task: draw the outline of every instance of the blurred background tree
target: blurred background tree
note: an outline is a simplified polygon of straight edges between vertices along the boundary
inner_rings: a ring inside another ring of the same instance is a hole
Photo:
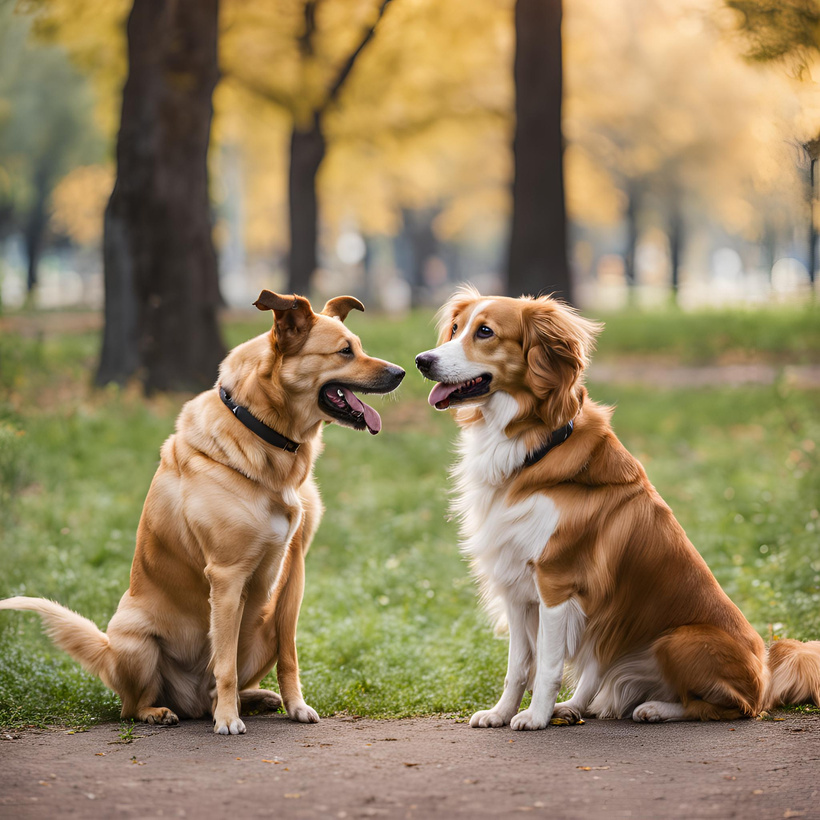
[[[308,294],[312,288],[312,278],[318,266],[317,251],[319,216],[317,176],[327,150],[325,119],[329,109],[337,104],[361,56],[370,42],[391,0],[381,0],[370,8],[358,8],[360,19],[348,14],[350,4],[325,0],[282,0],[277,3],[256,3],[236,2],[227,9],[229,17],[223,46],[223,74],[266,102],[282,110],[291,120],[288,184],[289,243],[287,291]]]
[[[26,289],[30,297],[37,283],[40,261],[49,226],[49,201],[54,188],[74,167],[100,159],[103,151],[103,144],[92,118],[93,98],[88,83],[71,65],[63,49],[56,47],[42,48],[34,56],[26,46],[31,27],[31,20],[15,14],[13,1],[3,0],[0,4],[0,238],[18,232],[23,238],[26,261]]]
[[[513,142],[514,170],[513,174],[511,232],[507,273],[507,295],[550,293],[573,302],[573,293],[567,254],[567,230],[564,192],[562,112],[563,88],[562,0],[517,0],[515,7],[515,30],[516,40],[514,64],[515,92],[515,134]]]
[[[208,17],[207,32],[191,19],[184,40],[171,45],[160,18],[168,9],[130,0],[28,0],[17,3],[14,24],[36,32],[17,41],[29,61],[50,50],[70,59],[94,106],[74,106],[81,120],[110,146],[67,163],[45,208],[48,266],[36,304],[100,303],[98,265],[104,191],[120,173],[106,221],[106,346],[99,378],[122,381],[139,372],[149,387],[206,381],[221,351],[214,325],[220,290],[227,305],[248,306],[261,286],[326,294],[346,290],[390,310],[438,303],[461,280],[508,293],[554,291],[584,307],[659,304],[671,297],[681,305],[800,297],[812,288],[807,275],[816,241],[807,235],[808,165],[803,147],[820,133],[820,110],[811,76],[816,29],[813,3],[709,0],[570,0],[476,0],[443,4],[434,0],[223,0],[221,7],[199,4],[196,15]],[[3,292],[9,305],[22,302],[17,274],[24,236],[19,215],[11,222],[6,195]],[[156,27],[132,59],[132,87],[141,76],[151,93],[121,96],[129,62],[124,21],[141,9]],[[743,59],[750,47],[788,61],[799,56],[804,78]],[[111,227],[139,223],[144,239],[132,243]],[[146,171],[132,190],[125,183],[141,162]],[[172,207],[159,182],[178,192]],[[5,68],[0,83],[11,83],[16,71]],[[80,292],[68,286],[82,269]],[[172,114],[192,125],[183,133]],[[17,179],[3,162],[1,178]]]
[[[739,26],[747,38],[748,47],[747,56],[752,60],[762,62],[781,62],[786,64],[801,78],[810,73],[810,68],[820,52],[820,5],[813,0],[728,0],[726,5],[738,12],[740,19]],[[809,204],[808,271],[812,292],[816,281],[818,226],[819,216],[816,209],[817,191],[817,164],[820,157],[820,133],[816,132],[812,138],[803,143],[807,156],[808,169],[807,182]]]
[[[97,382],[123,382],[138,373],[147,391],[206,387],[215,380],[218,364],[225,354],[216,319],[220,301],[216,255],[213,244],[207,159],[213,108],[212,95],[217,82],[218,0],[181,0],[172,4],[159,0],[135,0],[127,23],[129,70],[123,92],[122,115],[117,141],[117,179],[105,212],[104,255],[105,281],[105,328]]]

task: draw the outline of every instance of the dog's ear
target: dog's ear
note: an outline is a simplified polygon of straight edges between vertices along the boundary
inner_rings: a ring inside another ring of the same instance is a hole
[[[302,347],[306,340],[309,332],[316,320],[315,315],[308,300],[300,295],[283,296],[264,289],[254,304],[260,310],[273,310],[274,316],[273,341],[283,355],[296,353]]]
[[[322,314],[327,316],[339,318],[343,323],[351,310],[365,311],[364,305],[357,299],[351,296],[339,296],[328,301],[322,310]]]
[[[437,326],[438,334],[437,347],[451,339],[452,327],[455,317],[471,303],[481,299],[481,295],[475,287],[469,284],[465,284],[458,288],[437,313]]]
[[[579,382],[595,344],[595,340],[603,326],[580,316],[571,308],[548,297],[541,297],[526,305],[523,315],[522,344],[527,365],[526,384],[537,399],[536,411],[547,426],[554,430],[564,426],[578,414],[582,398]]]

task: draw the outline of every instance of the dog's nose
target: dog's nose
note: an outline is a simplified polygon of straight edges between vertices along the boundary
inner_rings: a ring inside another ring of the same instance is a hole
[[[400,384],[406,374],[404,369],[395,365],[390,365],[388,368],[388,372],[394,381],[396,387]]]
[[[416,356],[415,363],[420,372],[424,375],[426,375],[432,365],[434,360],[432,355],[428,353],[423,353]]]

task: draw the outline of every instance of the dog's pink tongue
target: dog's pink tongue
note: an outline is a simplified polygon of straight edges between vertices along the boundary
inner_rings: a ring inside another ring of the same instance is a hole
[[[449,406],[449,397],[456,389],[458,385],[450,385],[439,383],[434,387],[429,395],[428,400],[429,404],[437,409],[444,410]]]
[[[353,392],[343,386],[342,389],[345,399],[349,406],[355,411],[362,413],[366,424],[370,433],[374,435],[378,433],[381,429],[381,418],[376,410],[360,400]]]

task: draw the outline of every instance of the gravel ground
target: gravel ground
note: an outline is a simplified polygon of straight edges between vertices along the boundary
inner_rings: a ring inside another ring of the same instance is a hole
[[[820,818],[820,717],[788,714],[781,719],[730,723],[638,725],[628,721],[590,721],[575,727],[551,727],[542,732],[518,733],[505,729],[477,730],[452,719],[373,720],[333,717],[314,725],[293,724],[282,715],[249,718],[246,736],[214,737],[207,722],[186,722],[178,728],[134,727],[130,743],[119,724],[102,725],[85,732],[47,731],[0,734],[0,816],[11,818],[87,817],[156,817],[399,818],[504,817],[521,813],[550,818]]]

